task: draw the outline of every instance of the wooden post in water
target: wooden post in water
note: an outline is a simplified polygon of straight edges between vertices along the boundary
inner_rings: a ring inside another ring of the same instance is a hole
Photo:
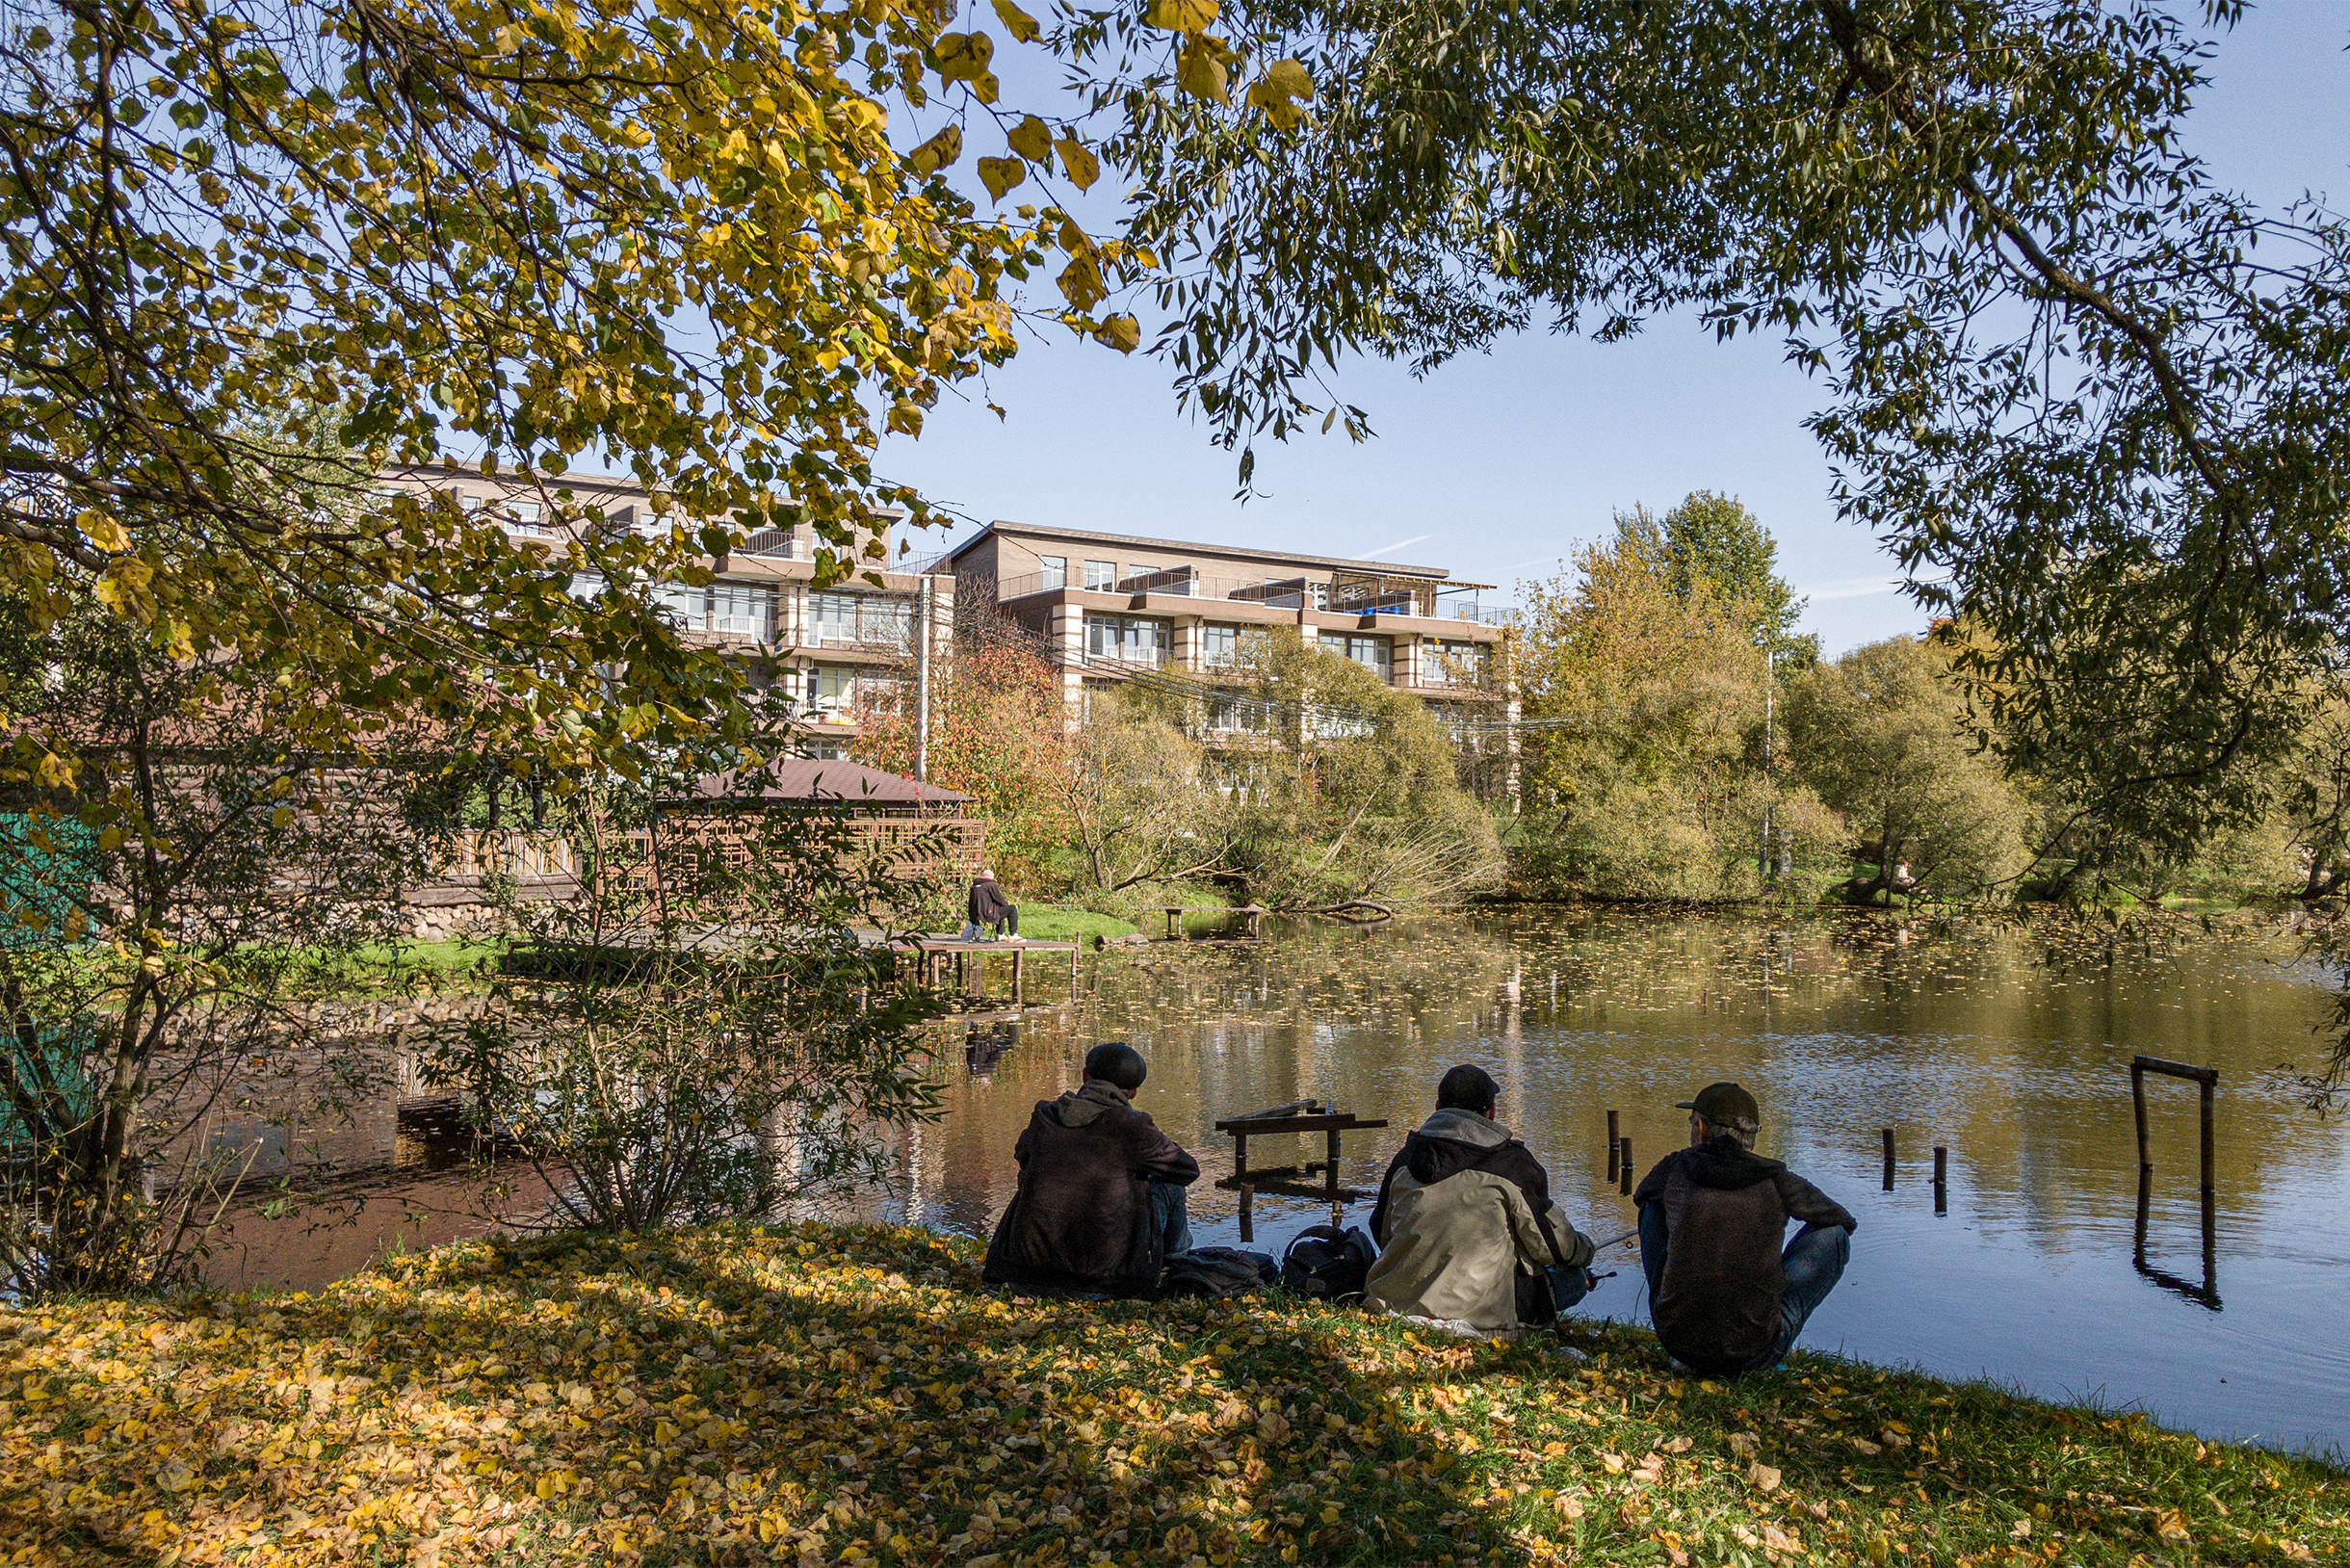
[[[1619,1146],[1619,1192],[1630,1195],[1633,1188],[1632,1139],[1627,1136],[1621,1139]]]
[[[1606,1111],[1607,1133],[1607,1180],[1615,1180],[1618,1175],[1620,1145],[1618,1126],[1619,1112],[1611,1109]]]
[[[1893,1190],[1895,1172],[1895,1135],[1893,1129],[1888,1128],[1881,1131],[1883,1154],[1883,1189],[1889,1191]]]
[[[1947,1146],[1936,1145],[1934,1149],[1934,1171],[1933,1182],[1935,1201],[1935,1212],[1939,1215],[1946,1212]]]
[[[1015,948],[1012,954],[1012,1002],[1015,1008],[1022,1006],[1023,1001],[1025,950]]]
[[[2130,1070],[2141,1173],[2153,1169],[2144,1085],[2145,1075],[2150,1072],[2193,1081],[2199,1085],[2200,1094],[2201,1188],[2207,1194],[2215,1189],[2215,1151],[2214,1100],[2218,1075],[2216,1069],[2186,1064],[2140,1055],[2132,1059]]]
[[[2150,1135],[2145,1089],[2143,1058],[2134,1059],[2129,1069],[2140,1171],[2145,1172],[2152,1169]]]
[[[2216,1074],[2200,1082],[2200,1185],[2207,1215],[2215,1189],[2214,1099],[2216,1079]]]

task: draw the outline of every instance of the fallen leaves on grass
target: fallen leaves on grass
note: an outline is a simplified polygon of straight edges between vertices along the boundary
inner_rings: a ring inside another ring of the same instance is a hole
[[[1540,1344],[1436,1346],[1397,1323],[1271,1296],[1231,1301],[1110,1305],[1007,1298],[982,1290],[974,1246],[918,1231],[769,1226],[501,1249],[483,1242],[409,1259],[309,1295],[0,1311],[0,1557],[12,1563],[1234,1568],[1234,1564],[1724,1561],[1733,1542],[1780,1565],[1853,1560],[1986,1564],[2038,1535],[1973,1500],[1984,1483],[2020,1496],[2041,1485],[2043,1461],[2106,1488],[2062,1504],[2067,1551],[2109,1529],[2114,1562],[2200,1534],[2201,1509],[2238,1520],[2196,1548],[2204,1560],[2340,1556],[2350,1538],[2338,1474],[1927,1380],[1843,1367],[1818,1383],[1794,1370],[1692,1390],[1628,1331],[1573,1329],[1587,1356],[1558,1358]],[[1853,1448],[1775,1435],[1848,1419],[1884,1431],[1895,1412],[1985,1470],[1971,1490],[1889,1454],[1856,1480]],[[2152,1489],[2171,1469],[2194,1464],[2197,1530]]]

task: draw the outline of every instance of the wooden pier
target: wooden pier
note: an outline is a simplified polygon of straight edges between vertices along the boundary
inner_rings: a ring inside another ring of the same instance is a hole
[[[1154,906],[1165,917],[1167,941],[1190,940],[1183,923],[1184,917],[1193,912],[1245,920],[1246,935],[1242,940],[1259,941],[1263,939],[1262,921],[1268,912],[1263,905],[1253,904],[1238,907],[1222,905],[1202,906],[1194,905],[1175,905]]]
[[[1008,938],[995,940],[964,941],[943,937],[920,936],[903,945],[915,951],[922,980],[935,989],[941,982],[948,958],[953,959],[956,988],[968,997],[984,997],[986,990],[986,959],[991,956],[1010,956],[1012,1002],[1015,1006],[1023,1005],[1028,956],[1034,954],[1066,953],[1072,991],[1077,983],[1081,944],[1076,940],[1039,940]]]

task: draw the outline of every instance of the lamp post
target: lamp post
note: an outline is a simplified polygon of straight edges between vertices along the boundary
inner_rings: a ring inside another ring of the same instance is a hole
[[[1775,666],[1776,650],[1765,644],[1765,718],[1762,741],[1762,763],[1765,790],[1758,868],[1760,880],[1766,885],[1772,878],[1772,812],[1773,800],[1770,791],[1772,764],[1772,726],[1775,704]]]

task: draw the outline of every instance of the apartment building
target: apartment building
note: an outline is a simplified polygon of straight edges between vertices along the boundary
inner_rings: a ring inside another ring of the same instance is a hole
[[[855,710],[866,699],[892,700],[910,690],[916,598],[927,581],[934,600],[932,652],[943,652],[951,640],[954,577],[935,568],[884,571],[879,587],[858,580],[820,590],[814,584],[815,536],[810,526],[753,534],[743,550],[710,562],[716,579],[707,587],[670,586],[659,589],[660,600],[690,641],[738,652],[759,685],[781,689],[804,755],[821,758],[845,758],[856,734]],[[552,562],[566,540],[564,529],[550,520],[549,497],[558,489],[602,517],[608,529],[667,533],[669,521],[655,512],[645,492],[628,480],[571,473],[553,480],[484,479],[477,473],[405,466],[386,472],[381,482],[387,489],[426,489],[454,495],[467,510],[486,510],[515,544],[544,546]]]
[[[1053,653],[1073,707],[1082,710],[1089,687],[1105,687],[1145,672],[1175,672],[1214,689],[1218,676],[1240,666],[1251,632],[1285,626],[1426,700],[1471,756],[1490,759],[1477,780],[1488,791],[1509,788],[1518,711],[1503,611],[1486,598],[1494,586],[1454,580],[1446,569],[998,522],[946,555],[962,603],[986,603],[1042,637]],[[1212,696],[1206,706],[1207,739],[1240,745],[1261,722],[1244,703]]]

